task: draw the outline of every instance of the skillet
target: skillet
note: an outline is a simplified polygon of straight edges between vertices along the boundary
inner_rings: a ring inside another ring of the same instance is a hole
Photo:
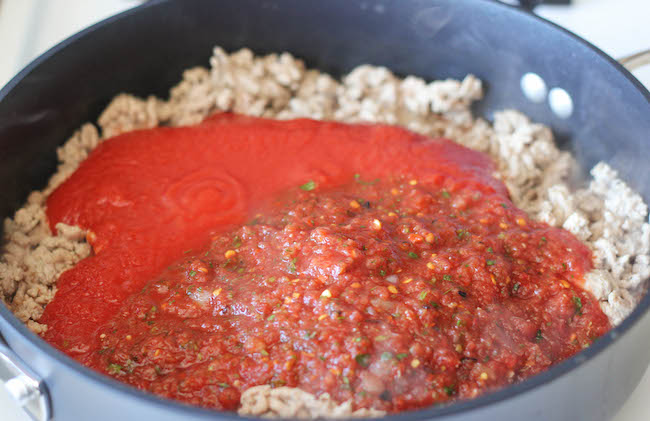
[[[512,107],[551,127],[560,146],[571,151],[585,169],[604,159],[649,202],[650,184],[646,183],[650,158],[650,93],[614,60],[580,38],[523,10],[488,0],[328,0],[158,0],[100,22],[70,38],[38,58],[0,90],[0,217],[9,216],[22,204],[30,191],[43,186],[57,164],[55,150],[82,122],[94,120],[117,92],[166,97],[168,89],[179,81],[183,69],[206,64],[212,46],[219,45],[230,51],[246,46],[259,54],[286,51],[306,60],[307,65],[339,76],[362,63],[387,66],[399,75],[414,74],[426,79],[461,78],[471,72],[487,84],[486,97],[473,108],[476,113],[489,119],[494,111]],[[559,420],[606,420],[612,417],[638,383],[650,360],[650,296],[645,296],[633,313],[621,324],[584,351],[537,376],[477,399],[390,416],[391,421],[412,421],[428,419],[464,421],[496,419]],[[4,306],[0,305],[0,376],[35,419],[124,420],[153,419],[218,420],[241,419],[234,414],[209,411],[159,399],[95,373],[73,362],[26,329]],[[563,89],[564,100],[552,107],[545,95],[540,102],[531,101],[521,89],[522,76],[529,72],[539,76],[549,88]]]

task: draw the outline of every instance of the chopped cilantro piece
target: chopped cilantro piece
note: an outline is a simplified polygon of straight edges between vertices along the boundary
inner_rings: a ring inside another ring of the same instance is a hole
[[[316,332],[312,332],[306,331],[303,337],[305,338],[303,339],[313,339],[316,334]]]
[[[369,365],[370,355],[368,354],[359,354],[355,356],[355,361],[360,365],[363,367],[368,367]]]
[[[428,293],[428,291],[426,290],[422,291],[418,296],[419,300],[423,301],[426,297]]]
[[[535,339],[539,342],[540,341],[544,339],[542,333],[541,329],[538,329],[536,333]]]
[[[443,279],[447,281],[451,281],[452,279],[450,275],[446,274],[444,276],[443,274]]]
[[[445,190],[443,190],[441,194],[442,194],[442,196],[446,198],[450,198],[451,196],[449,192]]]
[[[419,258],[419,255],[414,252],[409,252],[408,254],[410,258],[416,259]]]
[[[396,355],[396,358],[401,361],[403,359],[409,356],[408,355],[407,353],[400,353]]]
[[[316,187],[316,183],[313,181],[311,180],[300,186],[300,189],[304,191],[311,191],[315,189]]]
[[[223,382],[216,383],[219,384],[217,385],[223,388],[228,388],[231,386],[227,383]]]
[[[573,296],[573,301],[575,308],[575,313],[578,315],[582,315],[582,303],[580,297],[576,296]]]
[[[109,374],[121,374],[122,372],[122,366],[118,364],[109,364],[107,369],[108,369]]]
[[[193,270],[189,272],[189,276],[193,277],[194,276],[196,275],[196,271]]]
[[[289,267],[289,272],[293,274],[296,273],[297,269],[296,266],[297,258],[293,258],[290,262]]]
[[[495,265],[496,261],[494,260],[487,260],[486,263],[489,266]]]

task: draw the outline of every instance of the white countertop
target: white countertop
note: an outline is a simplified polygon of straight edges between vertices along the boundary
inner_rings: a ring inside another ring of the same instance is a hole
[[[0,86],[4,85],[18,71],[33,59],[53,45],[83,28],[108,16],[137,5],[139,0],[93,0],[81,2],[74,0],[0,0]],[[536,10],[538,14],[569,29],[593,43],[615,58],[624,56],[650,47],[650,0],[574,0],[574,5],[570,7],[542,6]],[[650,419],[650,370],[646,370],[643,380],[621,410],[612,421],[644,421]],[[29,421],[28,417],[12,402],[4,389],[0,386],[0,421]],[[650,87],[650,65],[635,74],[646,86]]]

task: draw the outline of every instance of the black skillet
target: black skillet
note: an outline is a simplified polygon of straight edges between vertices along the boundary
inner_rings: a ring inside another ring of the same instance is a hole
[[[55,149],[83,122],[94,121],[113,95],[122,92],[163,96],[180,80],[182,70],[195,65],[205,65],[214,44],[232,50],[246,46],[261,54],[286,50],[306,60],[307,64],[338,76],[363,63],[387,66],[399,75],[414,74],[429,79],[463,76],[471,72],[486,82],[487,94],[474,110],[489,119],[494,111],[512,107],[553,128],[561,147],[571,150],[585,169],[604,159],[649,202],[648,163],[650,159],[650,93],[619,64],[583,40],[522,10],[487,0],[228,0],[154,1],[104,21],[64,41],[34,61],[0,91],[0,217],[9,216],[22,204],[30,190],[42,188],[55,167]],[[650,361],[650,296],[646,296],[634,312],[620,325],[584,351],[540,375],[478,399],[391,416],[390,420],[604,420],[612,417],[638,383]],[[14,378],[11,388],[40,419],[73,420],[177,420],[238,419],[234,414],[212,412],[156,398],[88,370],[57,351],[26,329],[4,306],[0,304],[0,332],[8,346],[0,345],[0,379]],[[549,88],[563,88],[572,101],[572,112],[559,117],[542,95],[542,102],[531,102],[522,92],[519,81],[529,71],[541,77]]]

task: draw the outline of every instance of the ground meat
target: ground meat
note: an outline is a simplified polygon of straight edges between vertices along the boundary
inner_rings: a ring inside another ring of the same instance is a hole
[[[5,221],[3,254],[0,258],[0,298],[35,332],[42,332],[47,328],[37,323],[44,307],[54,297],[56,277],[91,252],[79,228],[61,226],[54,237],[45,222],[44,198],[74,171],[78,165],[101,140],[129,130],[166,125],[177,126],[197,123],[210,114],[220,110],[281,119],[304,117],[355,122],[363,121],[396,124],[431,137],[445,136],[471,148],[488,153],[497,163],[500,176],[508,187],[515,204],[537,219],[570,230],[594,251],[595,270],[586,275],[585,286],[600,300],[602,308],[613,324],[618,324],[630,313],[642,295],[645,281],[650,275],[650,226],[647,222],[647,206],[638,193],[631,190],[606,163],[600,163],[591,170],[593,181],[576,191],[568,186],[568,175],[578,166],[570,155],[556,147],[549,129],[512,110],[496,113],[493,124],[471,115],[470,104],[482,96],[481,82],[470,74],[462,81],[451,80],[427,82],[414,76],[399,79],[385,68],[366,65],[358,67],[339,81],[316,70],[306,69],[303,62],[286,53],[256,57],[248,48],[229,54],[217,46],[213,52],[209,69],[198,67],[186,71],[181,82],[171,90],[168,102],[152,97],[145,100],[126,94],[118,95],[98,119],[101,135],[93,124],[84,124],[58,152],[60,166],[44,191],[32,193],[25,206]],[[345,403],[337,406],[325,397],[316,398],[299,390],[267,389],[263,386],[251,390],[242,397],[242,410],[244,414],[306,417],[355,415]]]
[[[295,418],[306,419],[329,418],[345,418],[376,417],[385,415],[384,411],[363,408],[354,411],[350,400],[339,405],[326,394],[316,397],[312,394],[303,391],[299,389],[286,387],[272,388],[267,385],[251,387],[241,395],[241,406],[238,413],[244,416],[251,416],[288,419]]]

